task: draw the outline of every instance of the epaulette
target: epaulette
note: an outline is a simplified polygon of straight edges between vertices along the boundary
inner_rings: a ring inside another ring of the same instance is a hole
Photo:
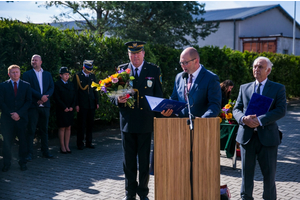
[[[158,66],[157,65],[153,63],[147,62],[149,65],[152,65],[158,68],[160,67]]]
[[[120,68],[128,65],[130,63],[124,63],[126,64],[122,64],[117,67]]]

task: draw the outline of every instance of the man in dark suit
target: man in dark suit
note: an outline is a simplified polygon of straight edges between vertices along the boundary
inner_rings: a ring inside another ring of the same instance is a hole
[[[4,140],[3,151],[3,155],[4,165],[2,169],[3,173],[4,172],[8,171],[11,164],[11,146],[16,134],[19,140],[19,161],[20,169],[23,171],[27,170],[26,163],[27,149],[25,132],[28,121],[28,110],[31,104],[32,97],[31,96],[31,91],[30,84],[20,79],[20,67],[17,65],[12,65],[8,68],[8,72],[10,79],[0,84],[0,106],[2,111],[1,118],[1,128]]]
[[[203,65],[200,64],[200,57],[196,49],[191,47],[187,47],[181,54],[179,63],[184,71],[176,75],[174,87],[171,97],[172,100],[178,100],[176,101],[186,102],[186,90],[188,90],[189,98],[189,102],[191,106],[191,114],[195,117],[207,118],[208,117],[217,117],[220,111],[221,107],[221,100],[222,98],[219,80],[218,76],[210,71],[206,70]],[[180,112],[179,117],[188,117],[188,108],[185,108]],[[188,75],[188,79],[187,88],[185,88],[185,83],[182,75],[185,71]],[[169,109],[165,111],[162,111],[162,115],[166,116],[170,116],[173,112],[173,110]]]
[[[32,95],[32,102],[31,106],[29,110],[29,120],[27,134],[27,143],[28,153],[27,160],[30,161],[32,160],[33,150],[33,141],[35,134],[37,126],[41,135],[41,147],[42,153],[45,158],[54,158],[49,152],[48,145],[48,125],[50,113],[50,101],[49,99],[52,95],[54,91],[54,83],[52,77],[50,73],[42,69],[41,64],[42,66],[42,59],[40,55],[33,55],[31,60],[31,64],[33,69],[26,71],[23,75],[24,80],[30,83],[31,87]]]
[[[95,76],[92,72],[93,72],[93,60],[85,60],[83,63],[83,70],[75,74],[73,78],[73,82],[76,92],[77,99],[76,100],[76,107],[78,127],[77,134],[77,146],[79,150],[84,150],[84,133],[86,133],[85,143],[85,147],[93,149],[96,148],[92,144],[92,134],[94,123],[95,110],[99,108],[99,97],[98,93],[95,88],[91,88],[92,82],[97,82]]]
[[[128,45],[128,52],[130,63],[120,65],[118,69],[125,70],[129,68],[131,71],[131,75],[136,77],[135,78],[132,83],[134,89],[137,91],[134,96],[136,100],[134,107],[130,107],[126,105],[127,97],[119,96],[115,102],[119,107],[120,111],[120,124],[124,156],[123,167],[125,175],[125,183],[126,197],[122,200],[136,200],[136,194],[139,194],[141,200],[147,200],[149,191],[148,185],[149,175],[149,162],[151,142],[151,135],[153,131],[153,120],[155,113],[151,111],[147,101],[145,95],[160,97],[162,97],[162,87],[160,79],[161,74],[159,66],[144,61],[144,54],[145,56],[144,46],[145,42],[129,42],[124,45]],[[139,182],[137,182],[137,156],[139,163]]]
[[[240,86],[240,90],[236,104],[233,110],[233,116],[239,123],[239,127],[236,139],[240,144],[242,167],[242,177],[241,196],[243,200],[253,200],[252,193],[253,193],[255,165],[257,159],[260,166],[263,177],[264,188],[263,199],[270,200],[276,200],[276,191],[275,178],[278,146],[280,143],[280,139],[278,127],[276,121],[285,116],[286,110],[286,101],[285,86],[271,81],[267,78],[271,71],[273,65],[267,57],[258,57],[253,64],[253,76],[255,77],[256,81],[249,83]],[[252,95],[254,92],[273,99],[273,101],[268,112],[260,116],[252,115],[245,116],[245,112],[247,108]]]

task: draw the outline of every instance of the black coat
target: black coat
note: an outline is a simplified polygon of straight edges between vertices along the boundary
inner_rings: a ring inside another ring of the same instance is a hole
[[[76,99],[76,94],[74,86],[69,80],[68,83],[69,84],[64,84],[62,80],[59,80],[55,82],[54,99],[56,103],[56,106],[57,110],[64,110],[71,107],[74,109],[75,109]]]
[[[134,133],[146,133],[153,132],[153,119],[157,114],[159,115],[161,113],[156,113],[152,111],[144,95],[159,97],[163,96],[161,80],[160,81],[161,75],[160,68],[152,63],[144,62],[140,75],[138,79],[133,81],[133,88],[138,89],[138,93],[136,92],[134,96],[136,100],[134,108],[131,108],[123,104],[119,104],[120,112],[120,125],[121,131],[125,132]],[[132,67],[128,62],[127,64],[119,65],[120,69],[124,69],[131,68],[131,74],[133,77],[134,73]]]
[[[97,90],[96,92],[96,88],[91,88],[92,81],[93,82],[97,82],[94,74],[89,74],[88,78],[87,76],[86,78],[84,74],[81,70],[80,72],[76,73],[74,77],[73,76],[73,81],[74,87],[76,91],[76,106],[79,106],[80,108],[91,109],[96,109],[96,105],[99,104],[99,95]],[[86,90],[82,90],[80,87],[78,82],[77,81],[76,75],[78,75],[81,87],[84,88],[85,88],[86,85],[88,85],[88,88]]]
[[[60,127],[68,127],[72,125],[73,123],[74,114],[74,110],[73,111],[65,112],[64,110],[71,107],[75,109],[76,99],[76,92],[74,86],[71,82],[67,81],[69,82],[65,85],[62,80],[59,80],[55,82],[55,84],[54,99],[56,103],[56,108],[57,126]]]
[[[15,112],[19,114],[20,120],[18,121],[22,122],[22,121],[26,124],[28,121],[28,109],[30,108],[32,100],[32,95],[31,88],[29,83],[22,80],[19,81],[19,84],[17,92],[17,96],[15,98],[14,90],[12,85],[11,80],[8,80],[0,84],[0,107],[2,111],[1,116],[1,120],[3,124],[9,123],[12,119],[10,113]]]

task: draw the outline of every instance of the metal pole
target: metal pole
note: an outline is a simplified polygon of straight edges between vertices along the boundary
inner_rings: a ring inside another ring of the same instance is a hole
[[[295,26],[296,22],[295,24],[296,20],[296,2],[295,0],[294,7],[294,14],[293,29],[293,47],[292,54],[295,55],[295,37],[296,33],[295,30],[296,30]]]

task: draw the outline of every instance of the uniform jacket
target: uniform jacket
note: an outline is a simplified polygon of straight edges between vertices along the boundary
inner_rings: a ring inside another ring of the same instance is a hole
[[[92,81],[97,83],[97,82],[94,74],[89,74],[88,78],[87,76],[86,78],[85,75],[82,71],[79,72],[74,75],[73,80],[74,87],[76,91],[76,106],[79,106],[80,108],[91,109],[96,109],[96,105],[99,104],[99,96],[97,90],[96,92],[96,88],[91,88]],[[87,84],[88,86],[89,87],[85,90],[83,90],[78,86],[76,75],[78,75],[82,88],[84,88]]]
[[[207,70],[202,66],[200,71],[190,90],[189,95],[189,100],[191,107],[191,113],[196,117],[200,117],[204,118],[211,117],[217,117],[220,111],[221,107],[221,91],[218,76],[211,72]],[[186,102],[184,94],[184,89],[185,85],[184,80],[182,77],[182,72],[176,75],[174,87],[171,97],[172,100],[176,100],[182,102]],[[188,107],[184,108],[179,115],[181,117],[188,117]]]
[[[57,80],[55,83],[55,89],[54,94],[53,96],[56,103],[57,109],[61,110],[65,110],[67,108],[71,107],[75,110],[76,98],[75,94],[76,96],[74,85],[69,80],[67,84],[66,84],[61,80]]]
[[[121,131],[125,132],[136,133],[146,133],[153,132],[153,119],[155,115],[159,116],[159,114],[152,111],[145,97],[145,95],[153,96],[158,97],[163,97],[162,87],[160,79],[161,72],[159,67],[151,63],[144,61],[140,75],[138,79],[133,81],[133,88],[138,89],[138,93],[136,92],[134,96],[136,100],[134,108],[131,108],[123,104],[119,104],[120,112],[120,125]],[[124,69],[131,68],[131,75],[134,76],[134,73],[131,64],[127,63],[128,64],[119,65],[120,69]],[[137,105],[137,100],[139,101],[139,105]]]
[[[17,96],[15,97],[13,86],[11,82],[11,80],[8,80],[0,84],[0,106],[2,110],[1,119],[3,124],[4,124],[12,120],[10,113],[15,112],[20,116],[20,120],[19,121],[27,122],[28,120],[28,110],[31,104],[32,98],[32,96],[30,84],[22,80],[19,81],[19,84],[17,92]]]
[[[43,84],[43,94],[41,94],[41,92],[38,80],[36,75],[33,69],[24,72],[23,76],[23,80],[28,81],[26,82],[30,83],[32,94],[32,101],[31,108],[34,108],[39,106],[37,103],[37,101],[41,99],[43,95],[49,95],[48,98],[49,99],[52,95],[54,91],[54,83],[50,72],[44,70],[42,74]],[[43,104],[44,106],[50,108],[50,100],[48,100],[48,101]]]
[[[258,127],[257,128],[258,136],[261,143],[265,146],[275,146],[280,144],[280,140],[278,126],[276,121],[285,116],[286,110],[286,100],[285,87],[284,85],[267,80],[263,90],[262,95],[269,97],[273,99],[273,101],[269,110],[267,113],[258,117],[263,125]],[[236,104],[233,110],[233,115],[235,119],[239,122],[241,122],[241,119],[246,111],[248,106],[248,104],[255,89],[255,82],[251,82],[240,86],[239,94],[237,99]],[[247,144],[250,140],[253,134],[254,129],[240,123],[236,139],[240,144]]]

